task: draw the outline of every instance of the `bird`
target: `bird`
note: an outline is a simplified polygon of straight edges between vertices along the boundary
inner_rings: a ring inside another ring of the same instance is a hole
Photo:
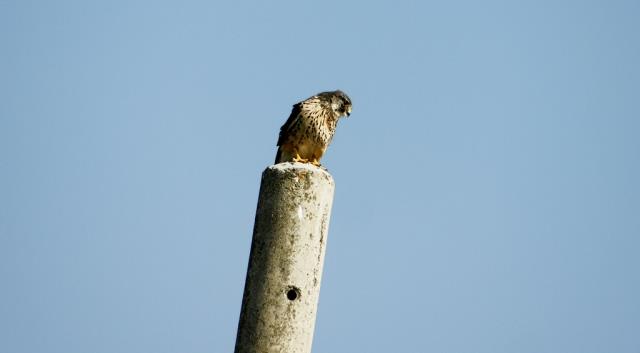
[[[340,90],[319,93],[295,104],[288,119],[281,127],[277,144],[278,148],[275,160],[275,164],[286,162],[295,162],[310,163],[316,166],[321,166],[320,161],[332,139],[336,130],[338,120],[342,117],[351,115],[352,105],[350,97]]]

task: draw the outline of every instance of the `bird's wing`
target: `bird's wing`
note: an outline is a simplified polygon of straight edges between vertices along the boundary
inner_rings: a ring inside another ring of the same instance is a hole
[[[303,102],[301,102],[294,105],[291,114],[287,120],[282,126],[280,130],[279,137],[277,144],[277,146],[281,146],[282,144],[286,142],[286,139],[290,132],[293,126],[295,126],[297,122],[300,118],[300,114],[302,110],[302,106]]]

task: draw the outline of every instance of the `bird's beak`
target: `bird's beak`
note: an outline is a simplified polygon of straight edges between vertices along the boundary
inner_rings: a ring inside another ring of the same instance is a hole
[[[352,109],[351,107],[348,107],[346,113],[347,117],[349,117],[351,113]]]

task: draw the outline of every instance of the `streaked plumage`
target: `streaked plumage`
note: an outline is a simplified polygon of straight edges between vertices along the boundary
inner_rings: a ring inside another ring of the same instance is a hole
[[[349,116],[351,112],[351,100],[343,91],[338,91],[323,92],[309,98],[294,105],[289,118],[281,128],[277,145],[278,147],[275,163],[287,162],[291,161],[309,163],[319,166],[319,161],[333,138],[339,118],[343,116]]]

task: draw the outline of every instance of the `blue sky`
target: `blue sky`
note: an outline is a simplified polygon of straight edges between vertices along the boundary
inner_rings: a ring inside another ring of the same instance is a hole
[[[342,121],[323,162],[335,178],[336,188],[313,352],[575,353],[640,351],[640,186],[640,4],[636,1],[458,1],[442,2],[399,1],[377,2],[54,1],[0,1],[0,351],[13,353],[224,352],[233,351],[261,171],[273,161],[278,130],[295,102],[321,91],[341,88],[352,97],[353,116]]]

